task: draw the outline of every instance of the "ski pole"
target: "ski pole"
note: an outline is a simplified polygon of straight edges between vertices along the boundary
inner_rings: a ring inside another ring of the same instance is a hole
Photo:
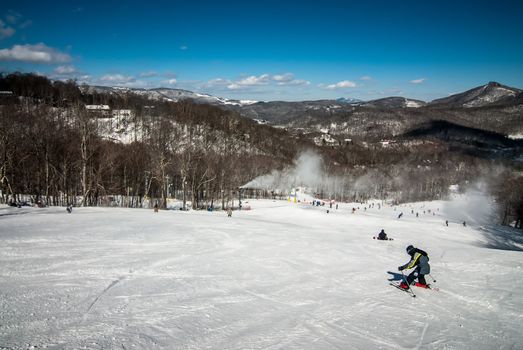
[[[432,275],[430,274],[428,274],[433,281],[435,284],[436,282],[436,281]]]
[[[410,284],[409,284],[407,279],[403,273],[403,271],[400,271],[404,280],[407,285],[410,292],[412,293],[413,297],[417,297],[416,296],[412,289],[411,290]]]

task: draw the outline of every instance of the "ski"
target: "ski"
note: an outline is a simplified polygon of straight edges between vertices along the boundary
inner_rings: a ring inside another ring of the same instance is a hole
[[[409,289],[405,289],[401,288],[399,284],[397,284],[390,282],[390,285],[404,292],[405,292],[410,295],[410,296],[415,298],[417,296]]]
[[[429,284],[427,284],[427,287],[421,287],[415,284],[414,285],[414,286],[422,289],[427,289],[435,291],[439,291],[439,288],[437,287],[433,287]]]

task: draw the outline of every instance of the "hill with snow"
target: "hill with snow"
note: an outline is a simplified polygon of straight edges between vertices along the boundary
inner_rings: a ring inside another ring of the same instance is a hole
[[[146,97],[147,98],[152,100],[176,102],[189,99],[197,103],[224,106],[244,106],[259,102],[257,101],[228,99],[181,89],[165,88],[157,88],[147,89],[120,87],[94,86],[83,87],[83,93],[90,93],[95,92],[99,93],[118,94],[131,93]]]
[[[514,103],[521,104],[522,100],[522,90],[510,87],[494,82],[489,82],[488,84],[468,90],[462,93],[455,94],[444,98],[434,100],[429,104],[444,107],[463,107],[467,108],[476,107],[482,107],[501,103],[510,104]]]
[[[511,229],[489,225],[490,202],[481,197],[458,197],[454,201],[415,203],[394,207],[383,202],[339,203],[339,208],[284,201],[244,200],[244,211],[234,211],[230,219],[224,212],[190,211],[154,211],[144,209],[74,208],[71,215],[63,208],[0,208],[0,309],[0,346],[9,349],[101,349],[181,349],[518,349],[523,342],[520,323],[523,317],[522,236]],[[429,253],[432,270],[427,280],[439,291],[414,288],[415,298],[389,285],[403,279],[397,267],[409,260],[404,248],[411,243]],[[394,241],[377,241],[372,239],[383,228]]]
[[[485,85],[454,95],[429,102],[403,97],[389,97],[368,101],[364,101],[350,97],[333,100],[295,101],[260,101],[234,100],[185,90],[165,88],[145,89],[136,89],[116,87],[104,87],[98,86],[84,87],[84,93],[95,91],[100,93],[117,94],[134,93],[158,101],[172,101],[191,100],[199,104],[210,104],[228,110],[232,110],[261,124],[269,124],[312,135],[313,139],[325,129],[332,129],[331,137],[338,133],[340,139],[380,135],[384,138],[389,138],[406,132],[424,123],[436,120],[445,120],[449,122],[509,135],[516,135],[523,132],[522,118],[523,110],[523,91],[494,82]]]
[[[388,108],[418,108],[426,105],[426,102],[420,100],[410,99],[402,97],[389,97],[385,98],[379,99],[369,101],[361,105],[365,107]]]

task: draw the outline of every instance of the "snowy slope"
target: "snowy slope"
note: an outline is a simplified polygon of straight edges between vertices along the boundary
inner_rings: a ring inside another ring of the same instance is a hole
[[[489,82],[488,84],[471,89],[464,92],[452,95],[444,98],[433,100],[430,104],[450,107],[464,107],[468,108],[473,107],[479,107],[486,106],[505,101],[506,102],[510,102],[512,101],[517,104],[516,98],[522,91],[519,89],[510,87],[494,82]]]
[[[410,99],[402,97],[386,97],[388,98],[384,98],[368,101],[362,105],[366,107],[389,108],[417,108],[425,106],[426,102],[419,100]]]
[[[151,89],[133,88],[114,87],[102,86],[88,86],[82,90],[85,93],[92,92],[117,94],[128,93],[132,93],[140,95],[152,100],[162,100],[174,102],[189,99],[197,103],[202,103],[216,105],[247,106],[258,102],[259,101],[245,100],[236,100],[219,97],[206,94],[203,94],[181,89],[165,88],[155,88]]]
[[[150,209],[76,208],[68,215],[63,208],[0,208],[0,347],[17,349],[36,348],[71,349],[378,349],[519,349],[523,343],[521,328],[523,313],[522,245],[509,229],[483,226],[476,220],[478,204],[461,197],[461,201],[420,203],[395,208],[386,206],[364,209],[364,204],[341,204],[338,210],[285,201],[251,200],[247,204],[252,210],[233,213],[230,219],[223,212],[165,211],[155,214]],[[409,260],[404,247],[412,243],[429,252],[433,276],[440,291],[416,290],[417,299],[388,285],[390,279],[400,279],[396,267]],[[382,228],[396,240],[383,242],[371,239]],[[467,228],[460,224],[467,219]]]

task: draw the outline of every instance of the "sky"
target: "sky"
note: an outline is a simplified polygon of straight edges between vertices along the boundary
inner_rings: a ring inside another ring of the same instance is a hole
[[[147,88],[164,87],[184,89],[234,99],[294,101],[339,98],[356,98],[367,100],[391,96],[402,96],[429,101],[494,81],[523,89],[523,2],[503,0],[493,1],[371,1],[201,1],[26,1],[22,0],[0,4],[0,71],[7,73],[16,71],[42,74],[54,80],[74,79],[79,83]]]

